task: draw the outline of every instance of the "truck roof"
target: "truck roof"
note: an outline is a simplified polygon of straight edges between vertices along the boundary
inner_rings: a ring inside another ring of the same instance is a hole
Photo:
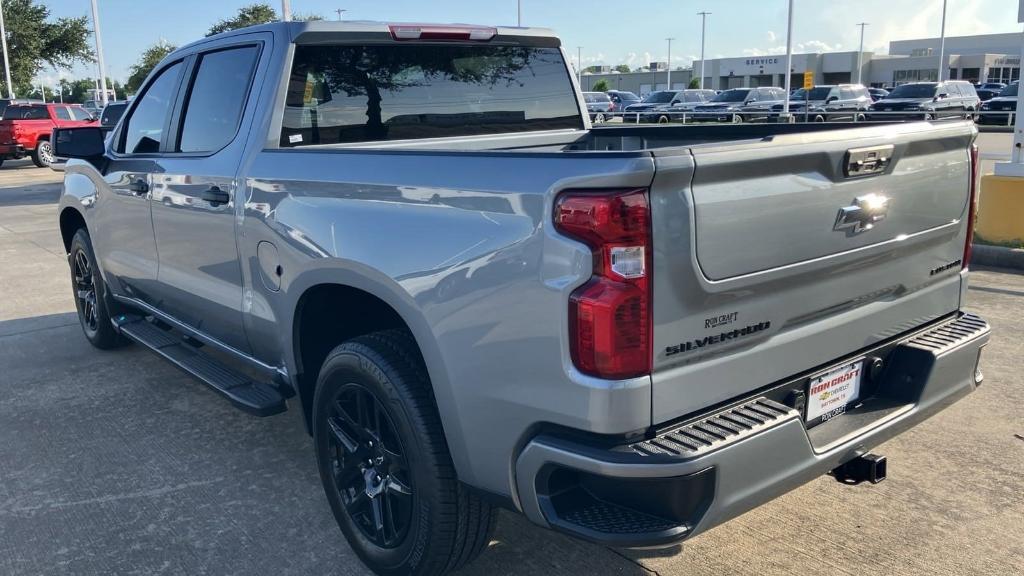
[[[495,31],[496,35],[488,41],[465,41],[484,44],[496,44],[505,43],[551,47],[561,47],[560,39],[552,30],[545,28],[477,25],[461,23],[423,23],[360,21],[300,21],[276,22],[233,30],[207,37],[180,47],[174,54],[190,50],[203,44],[235,36],[258,32],[267,32],[287,36],[290,42],[301,42],[311,40],[314,36],[319,40],[333,40],[332,36],[337,36],[337,40],[350,41],[360,39],[379,41],[384,40],[401,41],[393,39],[391,30],[393,26],[414,27],[488,28]]]

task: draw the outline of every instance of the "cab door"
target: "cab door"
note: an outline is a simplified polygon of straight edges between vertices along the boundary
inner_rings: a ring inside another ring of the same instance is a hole
[[[249,96],[260,57],[270,39],[267,33],[238,36],[229,44],[221,44],[190,57],[172,123],[175,128],[161,159],[162,172],[154,175],[152,186],[152,216],[159,261],[157,289],[160,310],[203,334],[239,351],[248,352],[250,348],[243,326],[243,279],[236,238],[236,217],[244,203],[244,188],[236,179],[246,143],[246,105],[253,106],[256,99]]]
[[[96,197],[93,203],[91,235],[100,266],[114,294],[153,305],[158,265],[150,205],[152,175],[162,172],[160,149],[167,136],[172,107],[178,91],[184,66],[180,60],[168,64],[154,74],[150,82],[140,91],[120,128],[112,137],[103,171],[95,183]]]

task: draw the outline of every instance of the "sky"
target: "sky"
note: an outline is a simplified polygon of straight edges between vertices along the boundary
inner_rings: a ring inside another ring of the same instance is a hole
[[[646,0],[634,3],[621,0],[521,0],[523,25],[555,29],[573,60],[580,45],[584,66],[598,64],[638,66],[668,59],[666,38],[672,37],[672,66],[688,66],[700,54],[700,11],[709,11],[706,58],[785,53],[786,0]],[[795,0],[793,43],[795,52],[820,52],[856,50],[860,41],[857,22],[868,21],[864,49],[885,54],[890,40],[939,36],[942,0]],[[254,0],[97,0],[108,76],[124,81],[129,69],[145,48],[163,39],[178,46],[202,37],[215,21],[232,16],[240,7]],[[318,14],[326,18],[336,18],[335,9],[345,9],[344,19],[410,22],[461,22],[477,24],[515,25],[517,0],[291,0],[293,12]],[[948,0],[947,36],[989,33],[1020,32],[1023,26],[1017,23],[1018,0]],[[43,0],[54,17],[90,15],[90,0]],[[95,77],[95,65],[80,65],[69,71],[45,70],[41,76],[53,83],[58,77]],[[279,10],[280,0],[270,0]]]

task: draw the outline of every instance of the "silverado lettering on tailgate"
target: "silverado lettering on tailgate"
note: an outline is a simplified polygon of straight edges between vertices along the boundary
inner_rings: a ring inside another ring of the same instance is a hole
[[[668,346],[665,350],[666,356],[672,356],[680,353],[703,349],[718,344],[767,330],[771,325],[770,321],[764,321],[757,324],[751,325],[714,335],[706,336],[702,338],[688,341],[672,346]]]

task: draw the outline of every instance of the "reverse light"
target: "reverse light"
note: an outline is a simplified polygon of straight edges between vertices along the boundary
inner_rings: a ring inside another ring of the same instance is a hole
[[[497,35],[497,29],[492,27],[467,26],[455,25],[417,25],[413,24],[401,25],[389,25],[389,30],[394,40],[454,40],[489,41]]]
[[[650,374],[652,361],[651,282],[651,235],[649,199],[647,189],[567,191],[557,198],[554,217],[556,230],[584,243],[591,249],[593,257],[593,273],[590,280],[571,294],[569,306],[570,345],[574,365],[583,373],[607,379],[622,379]]]
[[[968,229],[964,249],[962,260],[962,269],[968,269],[973,247],[973,241],[977,208],[978,192],[980,172],[980,161],[978,145],[976,143],[971,146],[970,155],[971,163],[970,176],[968,216],[966,225]]]

